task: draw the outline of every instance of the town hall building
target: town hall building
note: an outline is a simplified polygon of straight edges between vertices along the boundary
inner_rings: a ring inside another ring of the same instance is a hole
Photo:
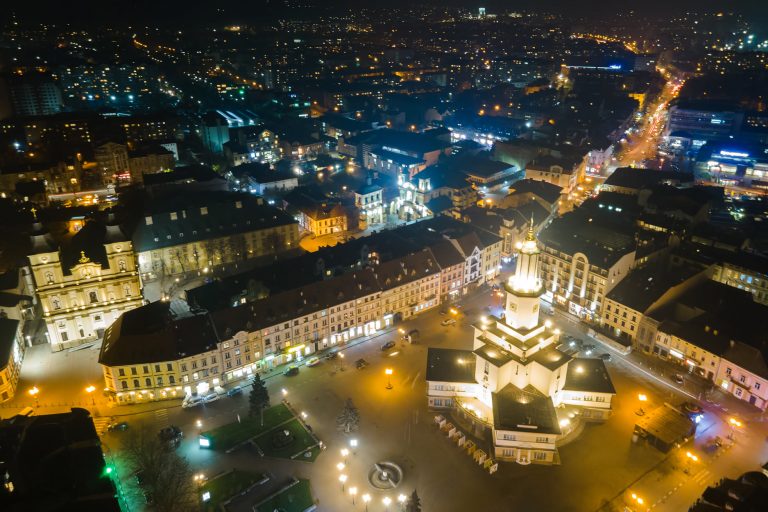
[[[612,397],[616,392],[602,360],[574,358],[557,349],[560,332],[549,320],[542,322],[540,318],[540,298],[545,290],[539,274],[539,250],[532,227],[524,240],[517,245],[518,254],[516,271],[504,286],[505,304],[502,315],[484,317],[474,326],[473,350],[429,349],[427,365],[427,388],[429,407],[435,409],[450,409],[454,420],[476,437],[488,441],[494,459],[528,464],[532,463],[551,464],[558,463],[557,442],[566,432],[576,414],[585,420],[604,420],[610,415]]]

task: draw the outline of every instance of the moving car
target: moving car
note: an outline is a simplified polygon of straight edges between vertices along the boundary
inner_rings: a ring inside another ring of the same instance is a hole
[[[183,437],[183,433],[179,427],[173,425],[161,429],[158,435],[161,441],[168,443],[169,446],[173,448],[178,447]]]
[[[674,374],[672,378],[676,384],[677,383],[679,385],[683,385],[684,383],[684,379],[682,375],[680,374]]]
[[[612,356],[611,355],[610,353],[604,353],[602,354],[598,357],[604,361],[611,361]]]
[[[320,362],[320,358],[315,356],[313,356],[308,359],[305,364],[308,367],[312,367],[318,365]]]
[[[441,323],[442,326],[450,326],[456,324],[456,320],[452,318],[450,318],[443,320]]]
[[[298,366],[292,365],[285,370],[284,375],[287,376],[294,376],[298,375],[299,371],[299,370]]]
[[[396,345],[395,341],[390,340],[382,345],[381,348],[382,351],[386,351],[392,348]]]
[[[331,351],[324,357],[328,360],[332,360],[338,358],[339,353],[336,351]]]
[[[237,396],[242,395],[243,391],[241,387],[236,387],[227,391],[226,395],[229,397],[233,397]]]
[[[107,431],[123,431],[127,430],[128,426],[128,422],[112,422],[107,425]]]

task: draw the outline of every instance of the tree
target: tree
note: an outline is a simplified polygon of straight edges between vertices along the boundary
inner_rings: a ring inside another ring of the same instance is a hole
[[[124,454],[133,469],[142,473],[142,492],[150,496],[154,502],[153,509],[159,512],[179,512],[194,510],[198,501],[194,484],[192,471],[187,460],[177,454],[174,448],[170,447],[156,435],[152,434],[147,428],[143,428],[130,431],[126,437],[124,445]]]
[[[405,511],[408,512],[421,512],[421,507],[420,498],[419,498],[416,490],[414,490],[412,494],[408,500],[406,504]]]
[[[341,412],[337,418],[337,426],[338,430],[348,433],[357,430],[359,423],[359,411],[354,405],[351,398],[347,398],[345,405]]]
[[[250,415],[254,416],[257,412],[260,416],[260,420],[262,427],[264,423],[263,412],[265,408],[269,407],[270,403],[269,393],[264,383],[258,374],[256,374],[253,381],[251,391],[249,396],[250,408]]]

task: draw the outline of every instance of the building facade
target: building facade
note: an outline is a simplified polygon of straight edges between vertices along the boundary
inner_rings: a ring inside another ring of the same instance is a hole
[[[37,295],[42,308],[47,331],[47,337],[53,352],[99,339],[107,327],[124,312],[140,306],[143,302],[141,285],[132,244],[122,233],[117,225],[102,225],[94,221],[88,223],[65,245],[60,248],[52,246],[44,233],[33,235],[33,252],[29,257]]]

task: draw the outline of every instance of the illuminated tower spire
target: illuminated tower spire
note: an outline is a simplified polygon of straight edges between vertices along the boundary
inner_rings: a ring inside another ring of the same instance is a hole
[[[539,276],[539,251],[535,235],[533,218],[532,218],[524,241],[516,245],[518,252],[515,274],[509,279],[505,286],[506,294],[505,320],[507,324],[515,328],[532,329],[538,325],[539,299],[544,290],[542,282]]]

